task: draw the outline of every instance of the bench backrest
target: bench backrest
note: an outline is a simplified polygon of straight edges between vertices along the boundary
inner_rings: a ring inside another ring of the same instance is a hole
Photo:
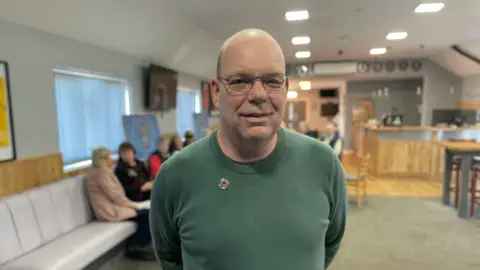
[[[0,265],[4,264],[75,229],[87,223],[93,219],[92,214],[84,183],[84,175],[80,175],[75,177],[65,179],[55,183],[30,190],[23,193],[10,196],[0,200]]]

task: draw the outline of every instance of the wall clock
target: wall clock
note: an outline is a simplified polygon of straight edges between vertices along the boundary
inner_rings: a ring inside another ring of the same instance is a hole
[[[401,71],[405,71],[408,67],[408,61],[404,60],[403,60],[399,62],[398,61],[398,66]]]
[[[381,62],[375,62],[373,65],[373,70],[376,72],[381,72],[383,69],[383,63]]]
[[[391,60],[388,60],[385,64],[385,69],[389,72],[393,72],[395,69],[395,61]]]
[[[361,63],[357,63],[357,71],[360,73],[365,73],[369,72],[370,68],[370,64],[366,62],[359,62]]]
[[[421,70],[422,66],[422,62],[419,60],[413,60],[411,63],[412,70],[417,71]]]

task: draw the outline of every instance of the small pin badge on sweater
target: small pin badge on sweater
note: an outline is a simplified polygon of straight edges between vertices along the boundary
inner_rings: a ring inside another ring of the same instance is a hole
[[[223,178],[221,178],[218,184],[218,186],[221,190],[225,190],[228,189],[229,185],[229,181],[227,179]]]

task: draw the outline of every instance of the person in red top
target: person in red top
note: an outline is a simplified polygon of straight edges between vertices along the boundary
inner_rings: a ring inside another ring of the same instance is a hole
[[[155,179],[155,178],[159,171],[162,164],[162,163],[166,161],[170,155],[168,151],[168,142],[164,137],[160,136],[157,140],[157,150],[151,154],[149,158],[148,159],[149,173],[150,179]]]

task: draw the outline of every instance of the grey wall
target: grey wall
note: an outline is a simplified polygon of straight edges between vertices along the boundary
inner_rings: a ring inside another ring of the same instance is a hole
[[[423,77],[423,88],[422,121],[422,125],[431,125],[432,113],[434,109],[445,109],[456,108],[456,104],[461,100],[462,79],[451,73],[447,70],[433,62],[429,60],[422,60],[422,68],[420,71],[416,72],[411,69],[404,71],[396,70],[393,72],[388,72],[384,70],[381,72],[375,72],[371,71],[363,74],[357,74],[348,78],[348,80],[388,79],[390,80],[397,79],[414,78]],[[453,89],[454,93],[451,93],[451,89]]]
[[[128,80],[132,91],[133,113],[143,112],[143,93],[140,72],[140,68],[144,63],[139,60],[94,46],[81,43],[76,41],[7,22],[0,21],[0,59],[9,62],[10,70],[10,80],[14,128],[17,154],[18,158],[42,155],[59,151],[58,142],[57,124],[52,68],[70,68],[79,69]],[[176,130],[175,110],[157,116],[162,133]],[[179,87],[199,88],[201,80],[184,74],[179,74]]]
[[[372,99],[374,107],[375,118],[380,119],[383,113],[390,111],[392,107],[397,108],[399,114],[404,114],[404,125],[410,125],[417,126],[421,124],[421,116],[417,106],[422,104],[422,96],[417,95],[417,87],[422,87],[423,83],[423,79],[406,79],[404,80],[390,80],[386,81],[382,80],[366,81],[351,81],[347,83],[347,93],[345,97],[345,120],[346,124],[344,137],[345,143],[345,149],[353,149],[352,113],[351,115],[353,102],[354,98],[367,99]],[[389,96],[379,96],[373,97],[372,92],[388,87]]]
[[[480,99],[480,75],[476,75],[472,76],[464,77],[462,83],[462,101],[465,102],[479,101]]]

